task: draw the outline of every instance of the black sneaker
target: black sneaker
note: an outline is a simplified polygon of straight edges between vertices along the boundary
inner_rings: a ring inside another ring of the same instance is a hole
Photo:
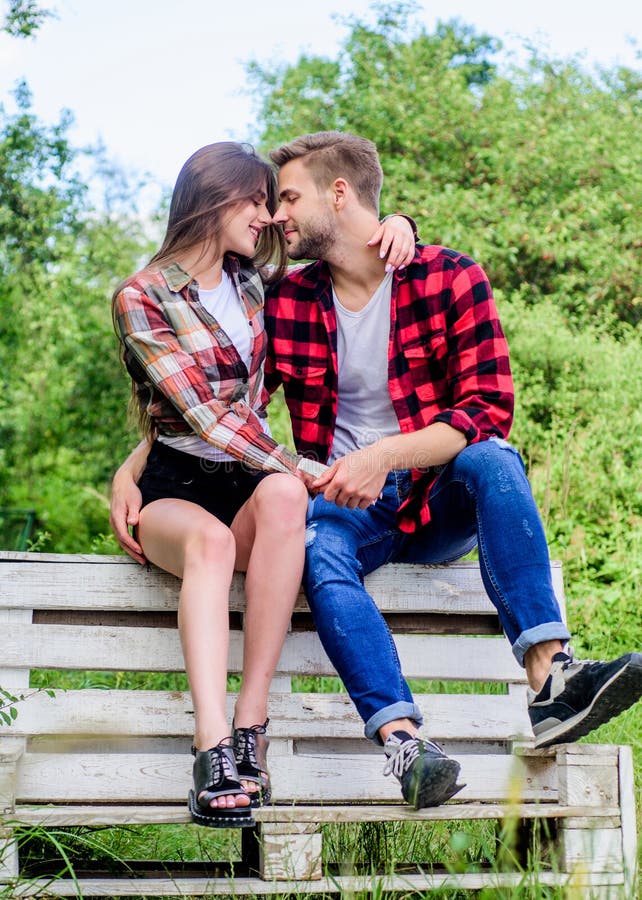
[[[441,805],[466,785],[456,783],[460,768],[459,763],[445,755],[439,746],[431,741],[414,738],[406,731],[395,731],[385,740],[384,749],[388,760],[384,768],[384,775],[394,774],[400,782],[404,799],[417,809]]]
[[[628,708],[642,696],[642,653],[629,653],[611,662],[576,660],[564,652],[555,654],[549,676],[540,692],[528,691],[528,709],[535,737],[535,747],[544,747],[552,744],[575,741]]]

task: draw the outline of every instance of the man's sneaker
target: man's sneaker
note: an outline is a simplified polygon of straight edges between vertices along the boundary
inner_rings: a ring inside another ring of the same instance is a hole
[[[529,688],[528,695],[528,709],[535,737],[535,747],[544,747],[556,743],[575,741],[628,708],[642,696],[642,653],[629,653],[611,662],[604,662],[588,660],[575,660],[566,653],[560,652],[554,655],[549,676],[538,695]]]
[[[406,731],[395,731],[385,740],[384,749],[388,760],[384,768],[384,775],[394,774],[400,782],[404,799],[417,809],[441,805],[466,785],[456,783],[460,768],[459,763],[445,755],[439,746],[431,741],[414,738]]]

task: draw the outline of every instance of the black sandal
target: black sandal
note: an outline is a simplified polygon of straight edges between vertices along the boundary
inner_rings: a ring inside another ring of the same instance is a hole
[[[259,786],[257,791],[247,791],[253,808],[270,802],[271,796],[271,783],[266,760],[269,741],[266,735],[269,718],[261,725],[256,725],[246,728],[233,728],[233,739],[234,755],[239,779],[255,783]]]
[[[193,820],[196,824],[212,827],[251,827],[255,825],[251,812],[251,805],[232,808],[213,807],[209,805],[212,800],[223,795],[249,796],[247,792],[241,787],[235,761],[233,747],[225,742],[231,740],[228,736],[216,746],[206,751],[199,751],[192,746],[192,753],[195,758],[193,769],[194,789],[189,791],[188,806]]]

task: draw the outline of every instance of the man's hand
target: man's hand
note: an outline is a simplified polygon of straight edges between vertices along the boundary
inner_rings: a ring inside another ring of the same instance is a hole
[[[348,454],[335,462],[328,471],[314,482],[313,487],[316,492],[322,493],[326,500],[342,507],[366,509],[379,498],[389,470],[383,450],[377,443],[368,447]]]
[[[380,225],[368,242],[368,246],[374,246],[379,245],[379,255],[382,260],[387,256],[386,271],[391,271],[396,268],[402,269],[412,261],[415,253],[415,236],[409,221],[403,216],[396,215],[387,218]]]
[[[134,559],[142,564],[147,563],[142,548],[129,532],[129,528],[138,525],[142,500],[142,496],[137,484],[144,468],[149,450],[149,444],[144,440],[130,455],[117,471],[113,479],[110,510],[110,524],[120,546]]]

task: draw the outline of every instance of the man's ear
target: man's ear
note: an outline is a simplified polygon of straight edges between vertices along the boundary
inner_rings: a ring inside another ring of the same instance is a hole
[[[332,200],[336,210],[338,211],[344,207],[347,200],[350,189],[349,183],[344,178],[338,178],[331,184],[331,190]]]

